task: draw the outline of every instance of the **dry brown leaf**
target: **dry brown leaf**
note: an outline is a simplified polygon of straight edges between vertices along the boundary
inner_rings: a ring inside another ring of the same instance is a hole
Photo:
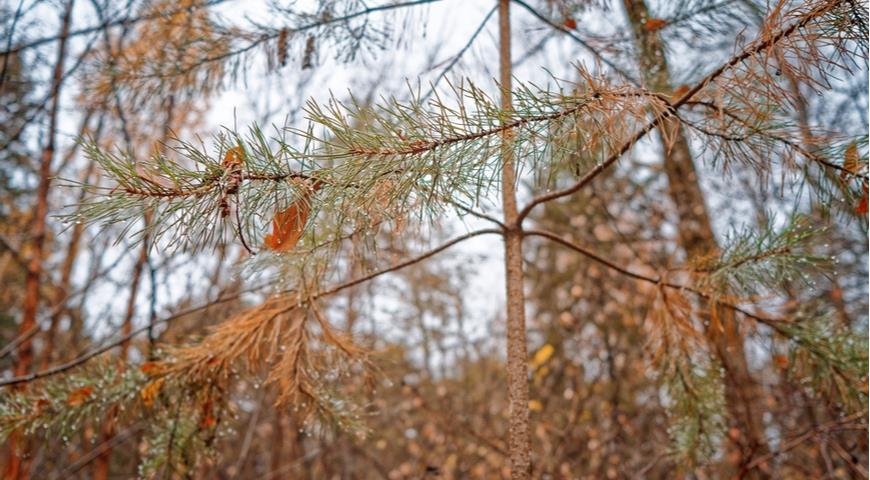
[[[272,233],[265,236],[263,240],[264,246],[268,249],[280,252],[286,252],[291,251],[302,237],[310,212],[310,204],[309,202],[311,195],[320,186],[310,187],[308,192],[299,199],[291,204],[288,208],[275,213],[272,224]]]
[[[214,404],[210,398],[203,403],[202,408],[202,417],[199,423],[200,429],[207,429],[212,427],[217,424],[217,419],[213,416]]]
[[[868,182],[865,181],[863,184],[863,194],[860,200],[858,205],[855,210],[857,214],[867,214],[870,209],[868,209]]]
[[[148,383],[140,392],[140,396],[144,404],[148,407],[152,406],[163,385],[165,381],[164,377]]]
[[[33,416],[37,416],[41,415],[45,408],[49,407],[52,403],[46,399],[37,399],[33,404]]]
[[[70,393],[67,399],[67,404],[70,406],[79,406],[85,403],[90,397],[93,392],[93,387],[89,386],[85,386],[75,390]]]
[[[844,156],[843,168],[849,172],[853,173],[857,173],[859,169],[860,156],[857,147],[856,143],[852,142],[845,151]],[[845,172],[841,172],[840,175],[841,179],[846,180],[848,174]]]
[[[690,89],[689,85],[683,84],[677,87],[674,91],[672,95],[672,100],[676,101],[676,100],[680,99],[683,95],[685,95]]]
[[[278,62],[282,67],[286,66],[287,60],[287,45],[288,29],[284,28],[279,31],[277,42],[277,54]]]
[[[164,368],[162,364],[158,362],[149,361],[142,364],[140,368],[141,372],[149,376],[153,376],[162,372]]]

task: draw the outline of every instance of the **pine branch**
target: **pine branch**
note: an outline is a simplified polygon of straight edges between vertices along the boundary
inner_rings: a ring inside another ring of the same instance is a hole
[[[599,175],[614,164],[639,141],[665,121],[670,118],[674,117],[678,109],[686,104],[696,96],[702,90],[733,67],[756,55],[760,54],[832,10],[841,4],[843,0],[835,0],[825,2],[803,15],[801,19],[773,34],[765,34],[760,37],[752,44],[736,55],[691,87],[675,101],[669,105],[667,110],[659,114],[642,128],[607,159],[599,164],[571,186],[535,197],[532,201],[521,210],[518,220],[520,224],[531,212],[537,206],[575,193],[590,183]]]
[[[248,289],[219,299],[204,305],[192,308],[165,318],[134,331],[127,335],[63,364],[42,371],[20,376],[0,380],[0,387],[12,386],[32,382],[39,379],[53,376],[73,369],[127,342],[136,336],[146,332],[155,325],[170,322],[194,313],[205,310],[215,305],[235,300],[245,294],[264,288],[259,287]],[[495,229],[482,229],[467,233],[405,261],[348,281],[324,290],[307,297],[306,301],[314,300],[335,294],[383,275],[397,271],[425,260],[469,239],[482,235],[495,234],[501,235],[501,230]]]

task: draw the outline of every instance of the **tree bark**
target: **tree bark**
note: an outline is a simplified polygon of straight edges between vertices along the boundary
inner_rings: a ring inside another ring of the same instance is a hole
[[[51,166],[56,147],[55,139],[57,128],[58,109],[63,78],[67,41],[70,29],[71,15],[74,0],[69,0],[62,16],[58,50],[53,72],[52,89],[52,105],[49,114],[49,125],[46,137],[46,144],[42,151],[39,169],[39,182],[37,190],[36,206],[31,226],[32,244],[32,253],[29,260],[25,281],[25,295],[22,307],[22,318],[19,328],[19,334],[26,334],[36,326],[36,319],[40,298],[40,285],[45,241],[47,229],[46,219],[48,212],[48,197],[52,173]],[[28,465],[20,450],[18,433],[14,432],[9,439],[8,444],[10,455],[4,474],[4,479],[27,477]],[[33,362],[34,357],[32,339],[27,338],[20,346],[15,366],[15,375],[19,376],[27,374]]]
[[[506,285],[507,341],[507,376],[509,395],[509,445],[511,478],[516,479],[528,479],[531,472],[529,421],[529,395],[525,317],[525,305],[523,284],[522,231],[517,221],[518,214],[515,187],[516,182],[512,149],[513,133],[508,130],[503,134],[502,167],[502,198],[504,214],[504,223],[507,227],[504,232]],[[511,84],[511,59],[510,0],[499,0],[500,80],[502,110],[510,112],[512,103]]]
[[[739,432],[737,438],[732,437],[739,454],[739,465],[733,466],[737,470],[754,456],[769,450],[764,434],[762,411],[759,407],[762,397],[759,386],[750,373],[744,349],[744,339],[733,312],[727,309],[718,308],[708,316],[707,337],[725,371],[725,390],[727,406],[733,432]],[[679,239],[688,257],[718,254],[719,248],[714,235],[686,135],[678,119],[670,118],[662,122],[659,130],[664,148],[664,168],[669,184],[669,195],[677,211]],[[634,33],[638,51],[640,70],[647,88],[668,95],[672,90],[664,46],[656,29],[648,28],[649,12],[644,0],[622,0]]]

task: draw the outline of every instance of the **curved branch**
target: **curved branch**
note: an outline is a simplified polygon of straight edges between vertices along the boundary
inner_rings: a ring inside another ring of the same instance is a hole
[[[150,323],[146,326],[138,329],[112,342],[60,365],[26,375],[0,380],[0,387],[11,386],[26,383],[65,372],[83,364],[94,358],[127,342],[136,336],[147,331],[157,324],[166,323],[191,314],[204,310],[218,304],[227,302],[239,298],[242,294],[254,291],[263,287],[256,287],[216,300],[205,305],[192,308],[166,318]],[[320,292],[313,294],[302,300],[303,304],[319,298],[331,295],[386,274],[399,270],[427,259],[464,241],[477,236],[489,234],[496,234],[501,235],[503,231],[496,229],[481,229],[464,234],[426,252],[389,267],[349,281]],[[294,303],[294,308],[298,305]]]
[[[787,322],[782,319],[763,317],[748,311],[736,305],[713,298],[710,294],[690,286],[664,281],[660,278],[655,278],[633,272],[613,263],[577,244],[546,230],[531,229],[523,231],[525,236],[537,236],[549,239],[581,254],[617,272],[634,279],[655,285],[658,285],[675,290],[686,291],[706,300],[715,300],[717,304],[732,310],[772,328],[781,334],[785,333],[781,325]]]
[[[219,304],[238,299],[241,295],[258,290],[264,286],[244,290],[229,296],[220,298],[206,304],[191,308],[155,322],[150,322],[147,326],[134,330],[130,333],[119,338],[113,342],[102,346],[65,363],[38,372],[11,378],[0,380],[0,387],[11,386],[31,382],[38,379],[62,373],[85,363],[91,359],[125,343],[141,333],[145,333],[155,325],[172,321],[207,309]]]
[[[590,183],[600,174],[614,164],[640,140],[666,120],[676,116],[677,110],[688,102],[705,87],[733,67],[751,57],[768,49],[815,19],[828,12],[843,0],[833,0],[814,9],[808,13],[800,20],[774,34],[762,36],[753,44],[748,47],[702,79],[671,104],[667,110],[658,115],[641,129],[606,160],[599,164],[571,186],[535,197],[520,213],[517,221],[520,225],[536,206],[575,193]]]

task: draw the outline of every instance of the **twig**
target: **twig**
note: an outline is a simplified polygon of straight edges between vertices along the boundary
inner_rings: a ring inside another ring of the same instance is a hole
[[[614,63],[603,56],[593,47],[586,41],[564,26],[555,23],[544,15],[539,12],[534,8],[522,0],[513,0],[513,2],[525,9],[536,18],[546,24],[558,31],[566,35],[591,53],[594,57],[617,73],[634,86],[641,86],[631,76]]]
[[[34,325],[33,327],[23,334],[18,336],[0,350],[0,359],[4,358],[15,350],[20,344],[25,342],[29,340],[39,332],[40,330],[38,325]]]
[[[429,90],[421,99],[423,102],[431,96],[438,84],[455,65],[464,54],[471,46],[482,31],[488,21],[496,11],[498,6],[495,4],[479,25],[462,49],[455,55],[447,66],[443,69],[439,75],[431,85]]]

